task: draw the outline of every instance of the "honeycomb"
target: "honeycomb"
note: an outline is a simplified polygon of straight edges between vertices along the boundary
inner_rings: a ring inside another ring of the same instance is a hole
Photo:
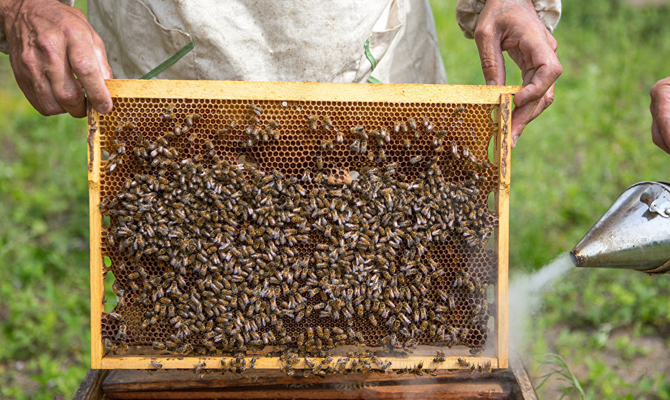
[[[488,321],[496,309],[486,294],[497,281],[497,264],[491,244],[498,218],[489,208],[489,195],[499,186],[498,167],[489,161],[489,143],[499,128],[492,115],[499,105],[462,103],[400,103],[396,102],[179,99],[116,97],[113,111],[97,120],[103,157],[100,166],[100,211],[108,220],[102,225],[101,251],[112,263],[102,271],[114,273],[113,290],[118,300],[112,312],[103,313],[101,334],[106,354],[123,354],[131,347],[136,354],[207,355],[253,354],[274,347],[322,357],[328,350],[345,345],[407,349],[421,345],[455,347],[481,353],[489,337]]]

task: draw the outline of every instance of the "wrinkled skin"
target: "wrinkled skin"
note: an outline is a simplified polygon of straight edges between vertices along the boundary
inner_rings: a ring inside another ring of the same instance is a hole
[[[525,126],[547,108],[553,102],[555,82],[562,73],[562,67],[556,55],[557,43],[538,16],[530,0],[488,0],[480,15],[474,35],[479,52],[485,80],[488,85],[505,85],[505,69],[503,51],[507,52],[521,70],[524,86],[514,97],[515,107],[512,118],[512,146],[514,147]]]
[[[652,88],[650,93],[651,97],[651,102],[650,109],[653,121],[652,124],[652,139],[655,144],[666,152],[670,154],[670,76],[657,82]]]
[[[84,117],[86,113],[85,92],[94,107],[103,114],[109,112],[112,107],[112,100],[103,79],[112,79],[112,73],[108,64],[104,44],[80,10],[62,4],[55,0],[25,0],[15,1],[0,0],[0,21],[9,43],[9,56],[17,83],[35,109],[45,116],[69,112],[74,117]]]

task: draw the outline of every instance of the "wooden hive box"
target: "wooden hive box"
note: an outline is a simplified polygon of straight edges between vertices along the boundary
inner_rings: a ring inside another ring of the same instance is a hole
[[[394,369],[416,374],[436,369],[508,368],[508,237],[512,96],[519,87],[420,85],[108,80],[115,110],[104,116],[89,108],[89,183],[90,193],[92,369],[193,369],[198,372],[222,369],[239,372],[250,367],[317,374]],[[289,350],[300,356],[278,357]]]

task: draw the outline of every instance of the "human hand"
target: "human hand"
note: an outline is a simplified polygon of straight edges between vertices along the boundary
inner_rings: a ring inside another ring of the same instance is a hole
[[[652,116],[652,139],[655,144],[666,152],[670,154],[670,77],[657,81],[650,91],[651,99],[650,109]]]
[[[554,83],[562,73],[562,67],[556,55],[557,43],[538,16],[530,0],[488,0],[479,17],[474,35],[479,52],[484,75],[487,85],[504,85],[506,76],[504,58],[502,52],[506,51],[520,68],[524,86],[514,97],[515,108],[512,115],[512,147],[516,146],[517,141],[525,126],[547,108],[553,102],[554,92]]]
[[[84,117],[86,113],[85,92],[94,107],[101,113],[108,113],[112,108],[112,100],[103,79],[112,79],[112,73],[107,61],[104,44],[80,10],[62,4],[55,0],[20,0],[6,1],[0,0],[0,17],[9,45],[9,56],[17,83],[35,109],[45,116],[59,114],[67,112],[74,117]]]

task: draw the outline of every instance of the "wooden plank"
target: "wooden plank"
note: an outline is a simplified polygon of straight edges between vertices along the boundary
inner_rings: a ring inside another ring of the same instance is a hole
[[[109,399],[263,399],[271,398],[282,399],[438,399],[442,400],[451,399],[510,399],[513,385],[509,381],[492,379],[463,382],[445,382],[433,378],[428,379],[417,379],[400,383],[394,382],[367,382],[359,385],[355,381],[331,383],[276,385],[263,387],[251,386],[247,387],[218,389],[214,388],[197,390],[177,390],[168,387],[156,390],[139,390],[112,392],[105,393]]]
[[[364,385],[370,382],[393,382],[397,384],[413,383],[417,382],[418,376],[403,373],[399,375],[395,372],[379,373],[354,373],[346,375],[328,375],[324,377],[316,377],[312,375],[305,377],[297,371],[293,376],[289,376],[277,370],[258,370],[248,371],[242,374],[221,373],[217,372],[207,374],[200,378],[193,371],[175,370],[160,370],[148,371],[126,370],[113,370],[105,381],[102,387],[106,393],[115,392],[164,390],[168,387],[172,390],[194,390],[224,388],[256,387],[283,385],[346,384]],[[436,372],[436,377],[426,374],[420,379],[437,379],[441,382],[460,382],[487,379],[510,380],[506,370],[499,370],[488,373],[476,373],[472,374],[463,370],[441,370]]]
[[[230,361],[231,357],[186,357],[164,356],[105,356],[101,362],[101,368],[106,369],[155,369],[151,362],[158,362],[165,368],[193,369],[197,365],[204,363],[203,369],[222,369],[221,361]],[[392,369],[412,368],[423,361],[423,369],[453,369],[466,368],[459,364],[458,357],[447,357],[445,362],[439,363],[433,363],[434,356],[410,356],[405,358],[391,357],[382,357],[383,360],[392,362]],[[254,365],[259,369],[278,369],[282,365],[278,357],[259,357]],[[467,357],[466,359],[478,365],[484,365],[489,361],[492,368],[499,368],[498,361],[495,357],[479,357]],[[295,365],[295,369],[309,368],[305,360],[301,359],[299,363]],[[320,363],[323,358],[310,358],[313,362]],[[380,368],[375,363],[371,362],[374,370]],[[347,365],[351,366],[353,361],[349,361]],[[335,365],[336,361],[332,361],[331,365]],[[246,363],[250,363],[249,356]]]
[[[112,97],[162,98],[226,99],[249,100],[324,101],[352,101],[434,103],[461,103],[498,104],[501,94],[513,94],[520,90],[520,86],[479,86],[445,85],[389,84],[373,84],[266,82],[222,81],[141,80],[107,80],[106,83]]]
[[[515,354],[510,361],[510,368],[513,374],[516,384],[513,392],[516,396],[516,400],[538,400],[537,394],[532,384],[525,368],[522,363],[518,354]]]
[[[500,128],[499,134],[496,138],[495,158],[499,167],[499,189],[496,193],[496,210],[499,220],[496,238],[496,248],[498,271],[498,276],[496,288],[496,352],[499,368],[508,368],[508,258],[509,238],[509,201],[511,166],[511,119],[512,97],[509,93],[500,96],[500,114],[499,118]]]
[[[101,240],[102,218],[99,207],[100,199],[100,167],[101,157],[100,136],[98,130],[98,113],[88,104],[89,131],[88,136],[88,166],[90,233],[90,266],[91,330],[91,368],[96,369],[101,368],[101,361],[103,353],[101,335],[101,318],[103,310],[104,285],[103,278],[103,260],[101,252]]]
[[[75,394],[73,398],[75,400],[104,400],[105,396],[102,389],[103,383],[109,372],[104,370],[89,369],[88,373]]]

